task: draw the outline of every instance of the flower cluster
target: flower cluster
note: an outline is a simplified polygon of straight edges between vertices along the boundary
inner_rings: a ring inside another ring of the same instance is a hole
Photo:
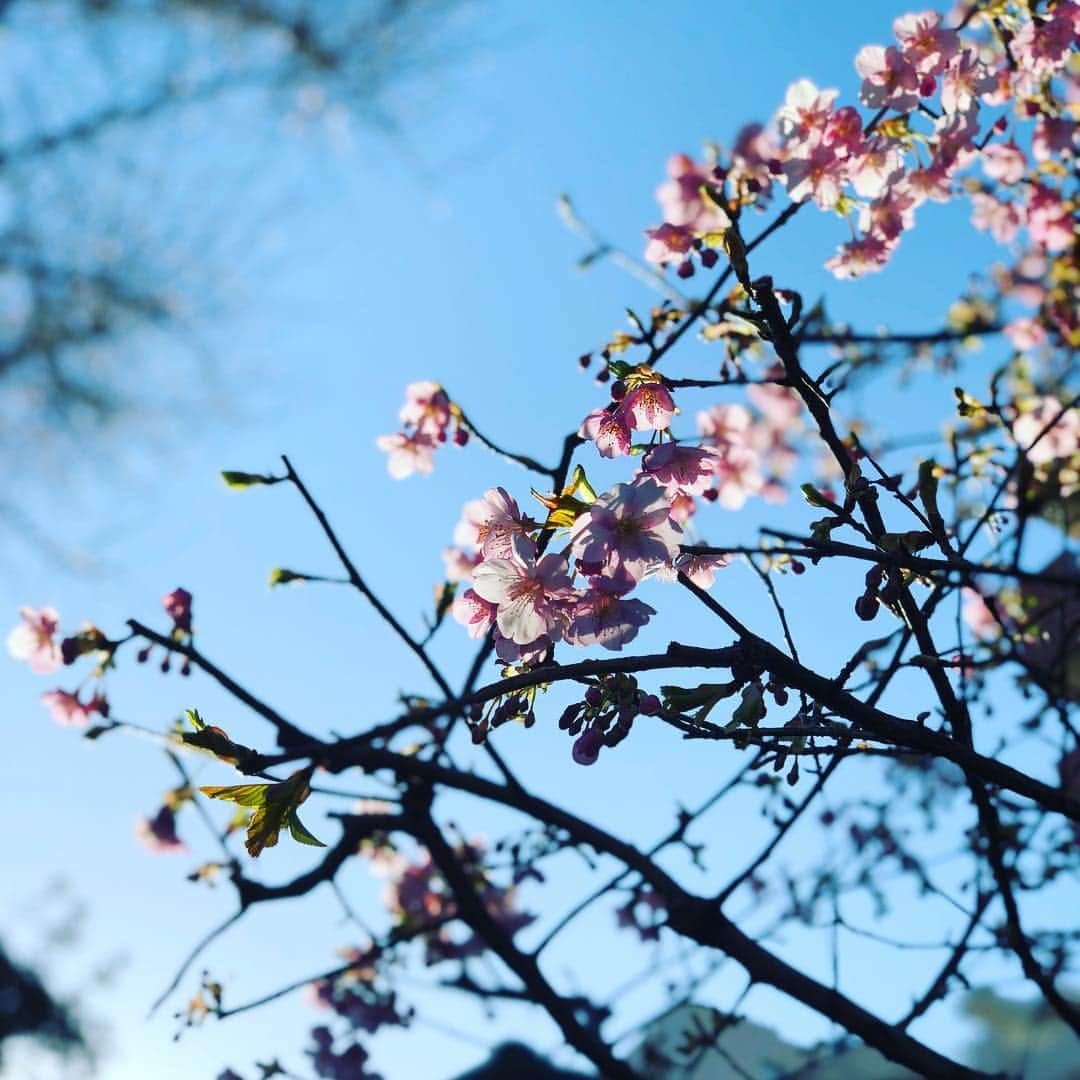
[[[677,263],[681,277],[692,273],[691,255],[722,245],[723,231],[744,205],[760,205],[777,181],[795,203],[812,200],[818,207],[851,219],[859,231],[826,265],[841,279],[881,269],[913,224],[916,210],[928,200],[945,203],[963,190],[957,175],[977,162],[996,187],[992,191],[969,179],[975,225],[1007,244],[1024,227],[1037,251],[1059,253],[1073,244],[1075,208],[1061,192],[1062,172],[1045,165],[1075,152],[1077,125],[1061,106],[1061,98],[1075,92],[1059,87],[1080,33],[1080,4],[1063,0],[1035,19],[1005,10],[969,18],[964,34],[946,26],[938,12],[925,11],[902,16],[893,22],[894,45],[867,45],[856,57],[860,103],[877,114],[866,119],[853,104],[837,105],[837,90],[822,90],[804,78],[790,87],[783,105],[767,127],[742,130],[728,159],[701,165],[680,154],[668,161],[669,178],[657,192],[665,220],[647,231],[646,258],[657,264]],[[991,142],[1010,127],[1006,112],[984,127],[979,109],[1012,103],[1016,123],[1034,122],[1030,145],[1033,166],[1015,138]]]
[[[639,690],[635,677],[628,675],[619,675],[600,679],[588,688],[583,700],[567,707],[560,717],[559,727],[575,738],[572,753],[573,760],[578,764],[588,766],[595,764],[602,748],[615,746],[629,735],[634,719],[639,715],[655,715],[660,712],[661,702],[655,695]]]
[[[647,474],[586,502],[566,493],[549,501],[553,514],[566,513],[562,520],[569,529],[569,545],[560,552],[542,553],[539,538],[548,529],[523,517],[514,499],[503,489],[491,489],[480,502],[469,504],[455,538],[470,543],[479,559],[469,571],[470,586],[454,598],[453,615],[475,639],[492,630],[498,656],[508,662],[536,663],[544,658],[555,643],[563,641],[580,648],[598,644],[610,650],[620,650],[656,612],[647,603],[626,597],[640,580],[668,564],[678,553],[681,529],[672,517],[671,500],[663,486]]]
[[[433,929],[423,934],[428,965],[447,960],[459,960],[479,955],[485,951],[484,941],[471,930],[464,937],[447,925],[456,918],[457,905],[448,886],[428,853],[423,850],[414,861],[386,845],[371,852],[373,870],[387,879],[382,900],[399,927],[410,930],[421,930],[430,923]],[[484,864],[486,846],[481,839],[458,842],[455,854],[472,880],[478,896],[490,914],[509,936],[533,922],[534,916],[518,910],[516,888],[501,886],[492,881]]]
[[[422,381],[407,385],[405,402],[398,415],[404,427],[392,435],[379,436],[376,441],[378,448],[389,454],[388,466],[389,474],[397,480],[417,473],[428,476],[434,469],[434,451],[450,439],[459,447],[468,443],[469,433],[463,422],[461,414],[438,382]]]

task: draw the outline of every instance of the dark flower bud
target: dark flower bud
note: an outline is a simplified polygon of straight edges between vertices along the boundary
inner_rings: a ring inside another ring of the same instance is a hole
[[[858,617],[864,621],[871,621],[876,617],[879,606],[877,596],[872,592],[863,593],[856,601],[855,606],[855,611]]]
[[[661,703],[658,697],[652,694],[645,694],[641,696],[638,705],[639,709],[642,714],[649,716],[655,715],[660,711]]]

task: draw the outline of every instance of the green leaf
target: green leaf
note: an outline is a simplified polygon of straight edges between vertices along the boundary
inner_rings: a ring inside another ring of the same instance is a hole
[[[278,785],[268,784],[247,784],[245,785],[219,786],[203,786],[199,790],[208,797],[235,803],[242,806],[251,807],[261,807],[266,803],[268,790]]]
[[[195,731],[199,731],[205,728],[206,725],[197,709],[186,709],[185,715]]]
[[[252,486],[269,485],[279,482],[279,478],[266,475],[233,470],[223,470],[220,475],[227,487],[236,490],[242,490]]]
[[[833,501],[828,498],[816,488],[813,484],[806,483],[801,484],[801,490],[806,501],[811,505],[817,508],[832,510],[837,513],[842,513],[841,508]]]
[[[269,575],[268,584],[271,588],[281,585],[285,585],[294,582],[307,580],[307,576],[281,567],[277,567],[272,569]]]
[[[288,827],[293,839],[300,843],[310,846],[325,847],[325,843],[319,840],[303,825],[298,816],[295,810],[290,816],[288,820]]]
[[[753,727],[766,715],[766,711],[761,687],[757,682],[751,682],[743,689],[740,703],[733,715],[730,727],[746,726]]]
[[[248,824],[245,846],[252,858],[258,857],[266,848],[276,846],[281,829],[287,827],[295,839],[304,844],[323,846],[296,818],[296,811],[310,793],[310,781],[315,766],[309,766],[298,771],[285,780],[277,783],[240,785],[224,787],[204,787],[200,789],[207,796],[255,808]]]

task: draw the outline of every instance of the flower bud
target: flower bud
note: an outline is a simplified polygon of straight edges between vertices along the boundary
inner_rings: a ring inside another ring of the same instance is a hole
[[[639,709],[642,714],[649,716],[655,715],[660,711],[661,703],[658,697],[653,694],[645,694],[641,696],[638,705]]]
[[[870,591],[863,594],[856,600],[855,607],[855,611],[858,617],[864,621],[871,621],[876,617],[879,605],[877,597],[874,592]]]
[[[595,725],[583,732],[574,743],[572,751],[572,758],[577,764],[588,766],[594,764],[598,757],[600,749],[603,744],[603,734]]]

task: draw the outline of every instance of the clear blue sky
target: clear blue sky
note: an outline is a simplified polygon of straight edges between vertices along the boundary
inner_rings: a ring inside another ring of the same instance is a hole
[[[426,690],[421,674],[354,594],[311,587],[269,593],[264,584],[270,566],[333,573],[331,556],[295,498],[285,489],[231,496],[214,478],[218,468],[273,469],[279,452],[288,451],[385,600],[416,628],[462,502],[498,482],[527,499],[529,478],[477,449],[440,454],[436,481],[391,482],[373,438],[392,430],[406,381],[440,379],[491,437],[543,458],[600,398],[573,361],[622,325],[623,305],[648,302],[643,289],[610,266],[581,275],[573,267],[583,248],[555,220],[555,197],[567,191],[595,227],[633,249],[658,215],[653,197],[669,152],[697,152],[704,138],[730,139],[744,121],[767,118],[800,75],[855,96],[853,57],[862,44],[885,40],[899,5],[878,0],[859,4],[557,3],[492,5],[471,49],[433,77],[422,108],[403,116],[403,143],[359,133],[357,150],[326,160],[321,179],[293,191],[275,225],[277,254],[270,269],[248,279],[229,311],[199,329],[222,366],[243,374],[222,380],[240,409],[200,420],[188,442],[98,481],[72,498],[41,495],[39,506],[60,536],[104,536],[107,565],[98,577],[74,579],[29,558],[0,578],[0,611],[51,603],[70,625],[84,616],[115,633],[129,616],[159,620],[159,595],[180,584],[194,592],[200,644],[208,654],[313,731],[345,730],[389,716],[397,690]],[[0,758],[0,805],[9,823],[0,924],[15,945],[32,943],[37,921],[25,909],[50,878],[62,874],[90,907],[91,941],[57,971],[62,985],[105,955],[124,951],[130,961],[117,983],[88,1002],[108,1026],[107,1080],[184,1080],[278,1055],[295,1065],[308,1027],[321,1019],[297,998],[172,1042],[169,1012],[145,1023],[146,1008],[194,940],[231,909],[231,893],[184,882],[195,858],[151,858],[131,838],[134,816],[154,809],[175,775],[153,746],[120,736],[92,746],[50,723],[35,696],[52,684],[5,662],[2,689],[9,750]],[[887,273],[852,285],[833,283],[820,266],[844,237],[844,223],[808,211],[754,263],[811,298],[828,287],[833,314],[861,327],[933,328],[969,273],[992,257],[990,244],[965,226],[962,212],[929,206]],[[676,795],[691,802],[736,765],[734,756],[642,731],[595,771],[572,767],[566,740],[543,724],[500,741],[530,783],[646,842],[667,829]],[[329,894],[254,914],[203,959],[238,1001],[334,963],[332,949],[353,937]],[[474,1043],[518,1034],[545,1048],[558,1045],[555,1029],[521,1013],[495,1028],[462,1002],[420,996],[422,1021],[408,1033],[377,1038],[372,1062],[391,1080],[430,1080],[467,1067],[483,1055]],[[264,737],[258,723],[204,682],[126,670],[112,684],[117,715],[156,726],[193,704],[243,742]],[[615,988],[648,960],[610,933],[610,909],[599,909],[556,950],[550,970],[560,982],[587,945],[601,987]],[[837,649],[828,581],[788,586],[810,663],[829,664]],[[908,1002],[908,955],[888,954],[891,987],[881,987],[881,955],[851,959],[854,989],[897,1011]],[[725,837],[717,876],[741,866],[762,835],[755,809],[746,801],[741,818],[707,819],[708,835]],[[795,1039],[820,1038],[826,1029],[776,994],[753,994],[749,1012]],[[752,624],[772,633],[770,615],[747,571],[735,567],[717,588]],[[670,640],[717,641],[715,627],[691,611],[643,635],[642,648]],[[704,535],[716,541],[749,540],[761,518],[756,510],[736,517],[715,509]],[[921,1029],[942,1049],[957,1051],[966,1035],[941,1009]],[[285,846],[263,859],[267,879],[286,879],[305,859]],[[950,388],[940,384],[916,399],[929,417],[948,413]],[[447,627],[437,651],[447,664],[470,653],[456,627]],[[821,963],[819,947],[792,934],[786,954],[808,968]],[[710,984],[716,1002],[729,1002],[743,983],[734,969]],[[616,1030],[656,1007],[657,999],[630,999]],[[286,171],[305,150],[283,143],[266,162]],[[918,429],[921,413],[880,417],[901,431]],[[692,344],[671,370],[686,374],[704,355]],[[374,902],[359,872],[351,878],[360,906]],[[462,809],[471,833],[498,827]],[[334,828],[316,815],[307,824],[322,836]],[[229,782],[226,771],[210,767],[205,782]],[[181,829],[202,842],[187,813]]]

